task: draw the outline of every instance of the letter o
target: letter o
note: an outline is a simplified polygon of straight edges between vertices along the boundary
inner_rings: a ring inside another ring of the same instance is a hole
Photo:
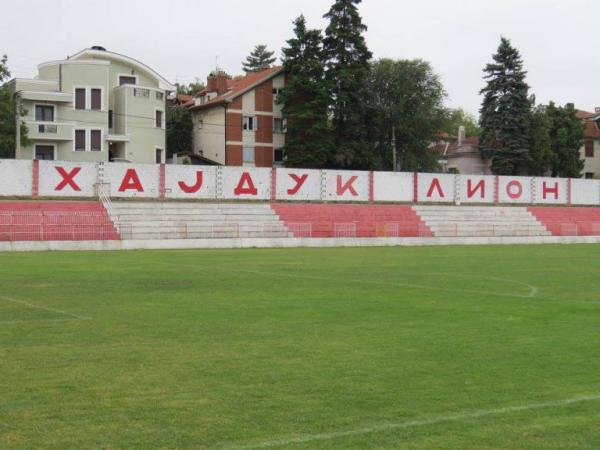
[[[506,192],[509,198],[513,199],[517,199],[521,197],[523,192],[523,188],[521,183],[517,180],[513,180],[508,183],[506,187]]]

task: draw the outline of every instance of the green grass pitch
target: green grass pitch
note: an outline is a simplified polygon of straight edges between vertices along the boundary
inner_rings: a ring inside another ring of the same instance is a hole
[[[578,449],[600,449],[600,245],[540,246],[162,251],[0,254],[0,449]]]

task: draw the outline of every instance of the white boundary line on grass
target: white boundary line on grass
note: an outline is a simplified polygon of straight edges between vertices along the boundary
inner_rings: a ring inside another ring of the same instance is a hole
[[[579,396],[566,399],[536,403],[485,410],[478,410],[447,415],[436,416],[426,419],[395,423],[389,423],[350,430],[316,434],[285,438],[281,438],[260,442],[255,444],[235,445],[231,445],[224,448],[234,450],[242,450],[261,449],[294,444],[310,443],[313,442],[393,430],[398,430],[421,426],[434,425],[441,423],[474,419],[495,415],[524,411],[544,409],[600,400],[600,394],[595,395]]]
[[[39,320],[35,319],[30,321],[12,321],[0,322],[5,324],[16,323],[40,322],[41,321],[53,322],[60,321],[62,322],[72,320],[91,320],[91,317],[84,316],[78,315],[72,313],[57,309],[42,306],[30,303],[26,301],[14,299],[15,298],[0,295],[0,299],[5,301],[26,306],[30,308],[44,310],[50,312],[57,313],[68,317],[71,319],[47,319]]]

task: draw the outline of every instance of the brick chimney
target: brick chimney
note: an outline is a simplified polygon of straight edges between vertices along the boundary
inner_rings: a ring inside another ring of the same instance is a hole
[[[228,76],[224,72],[220,72],[214,73],[213,71],[207,78],[207,92],[215,92],[219,95],[221,95],[227,91],[227,86]]]

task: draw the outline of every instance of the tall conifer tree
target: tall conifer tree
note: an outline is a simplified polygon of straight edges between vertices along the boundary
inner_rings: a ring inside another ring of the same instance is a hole
[[[481,137],[482,149],[485,156],[491,157],[492,163],[492,171],[496,174],[502,174],[507,175],[516,174],[525,167],[529,159],[529,125],[530,103],[528,97],[528,86],[525,80],[526,73],[523,69],[523,63],[518,50],[511,46],[510,41],[505,38],[501,38],[501,42],[497,52],[493,57],[494,62],[487,64],[484,70],[487,84],[480,92],[484,97],[480,113]]]
[[[362,0],[335,0],[330,10],[324,17],[330,21],[326,29],[323,44],[326,60],[326,78],[331,98],[331,112],[336,152],[336,165],[342,167],[365,168],[371,166],[371,149],[367,142],[366,131],[367,112],[365,101],[370,68],[369,64],[372,54],[368,49],[363,34],[368,29],[363,23],[357,8]]]
[[[294,21],[294,37],[287,41],[287,46],[283,50],[283,66],[287,79],[286,84],[277,100],[282,106],[283,113],[287,121],[287,131],[285,149],[286,165],[294,167],[322,167],[332,160],[331,134],[329,125],[328,114],[329,96],[324,80],[324,66],[321,31],[308,29],[303,15]]]
[[[242,62],[242,66],[243,70],[247,73],[252,72],[258,72],[265,69],[270,68],[276,60],[274,56],[274,52],[268,50],[266,45],[260,44],[255,46],[255,48],[246,59],[246,60]]]

